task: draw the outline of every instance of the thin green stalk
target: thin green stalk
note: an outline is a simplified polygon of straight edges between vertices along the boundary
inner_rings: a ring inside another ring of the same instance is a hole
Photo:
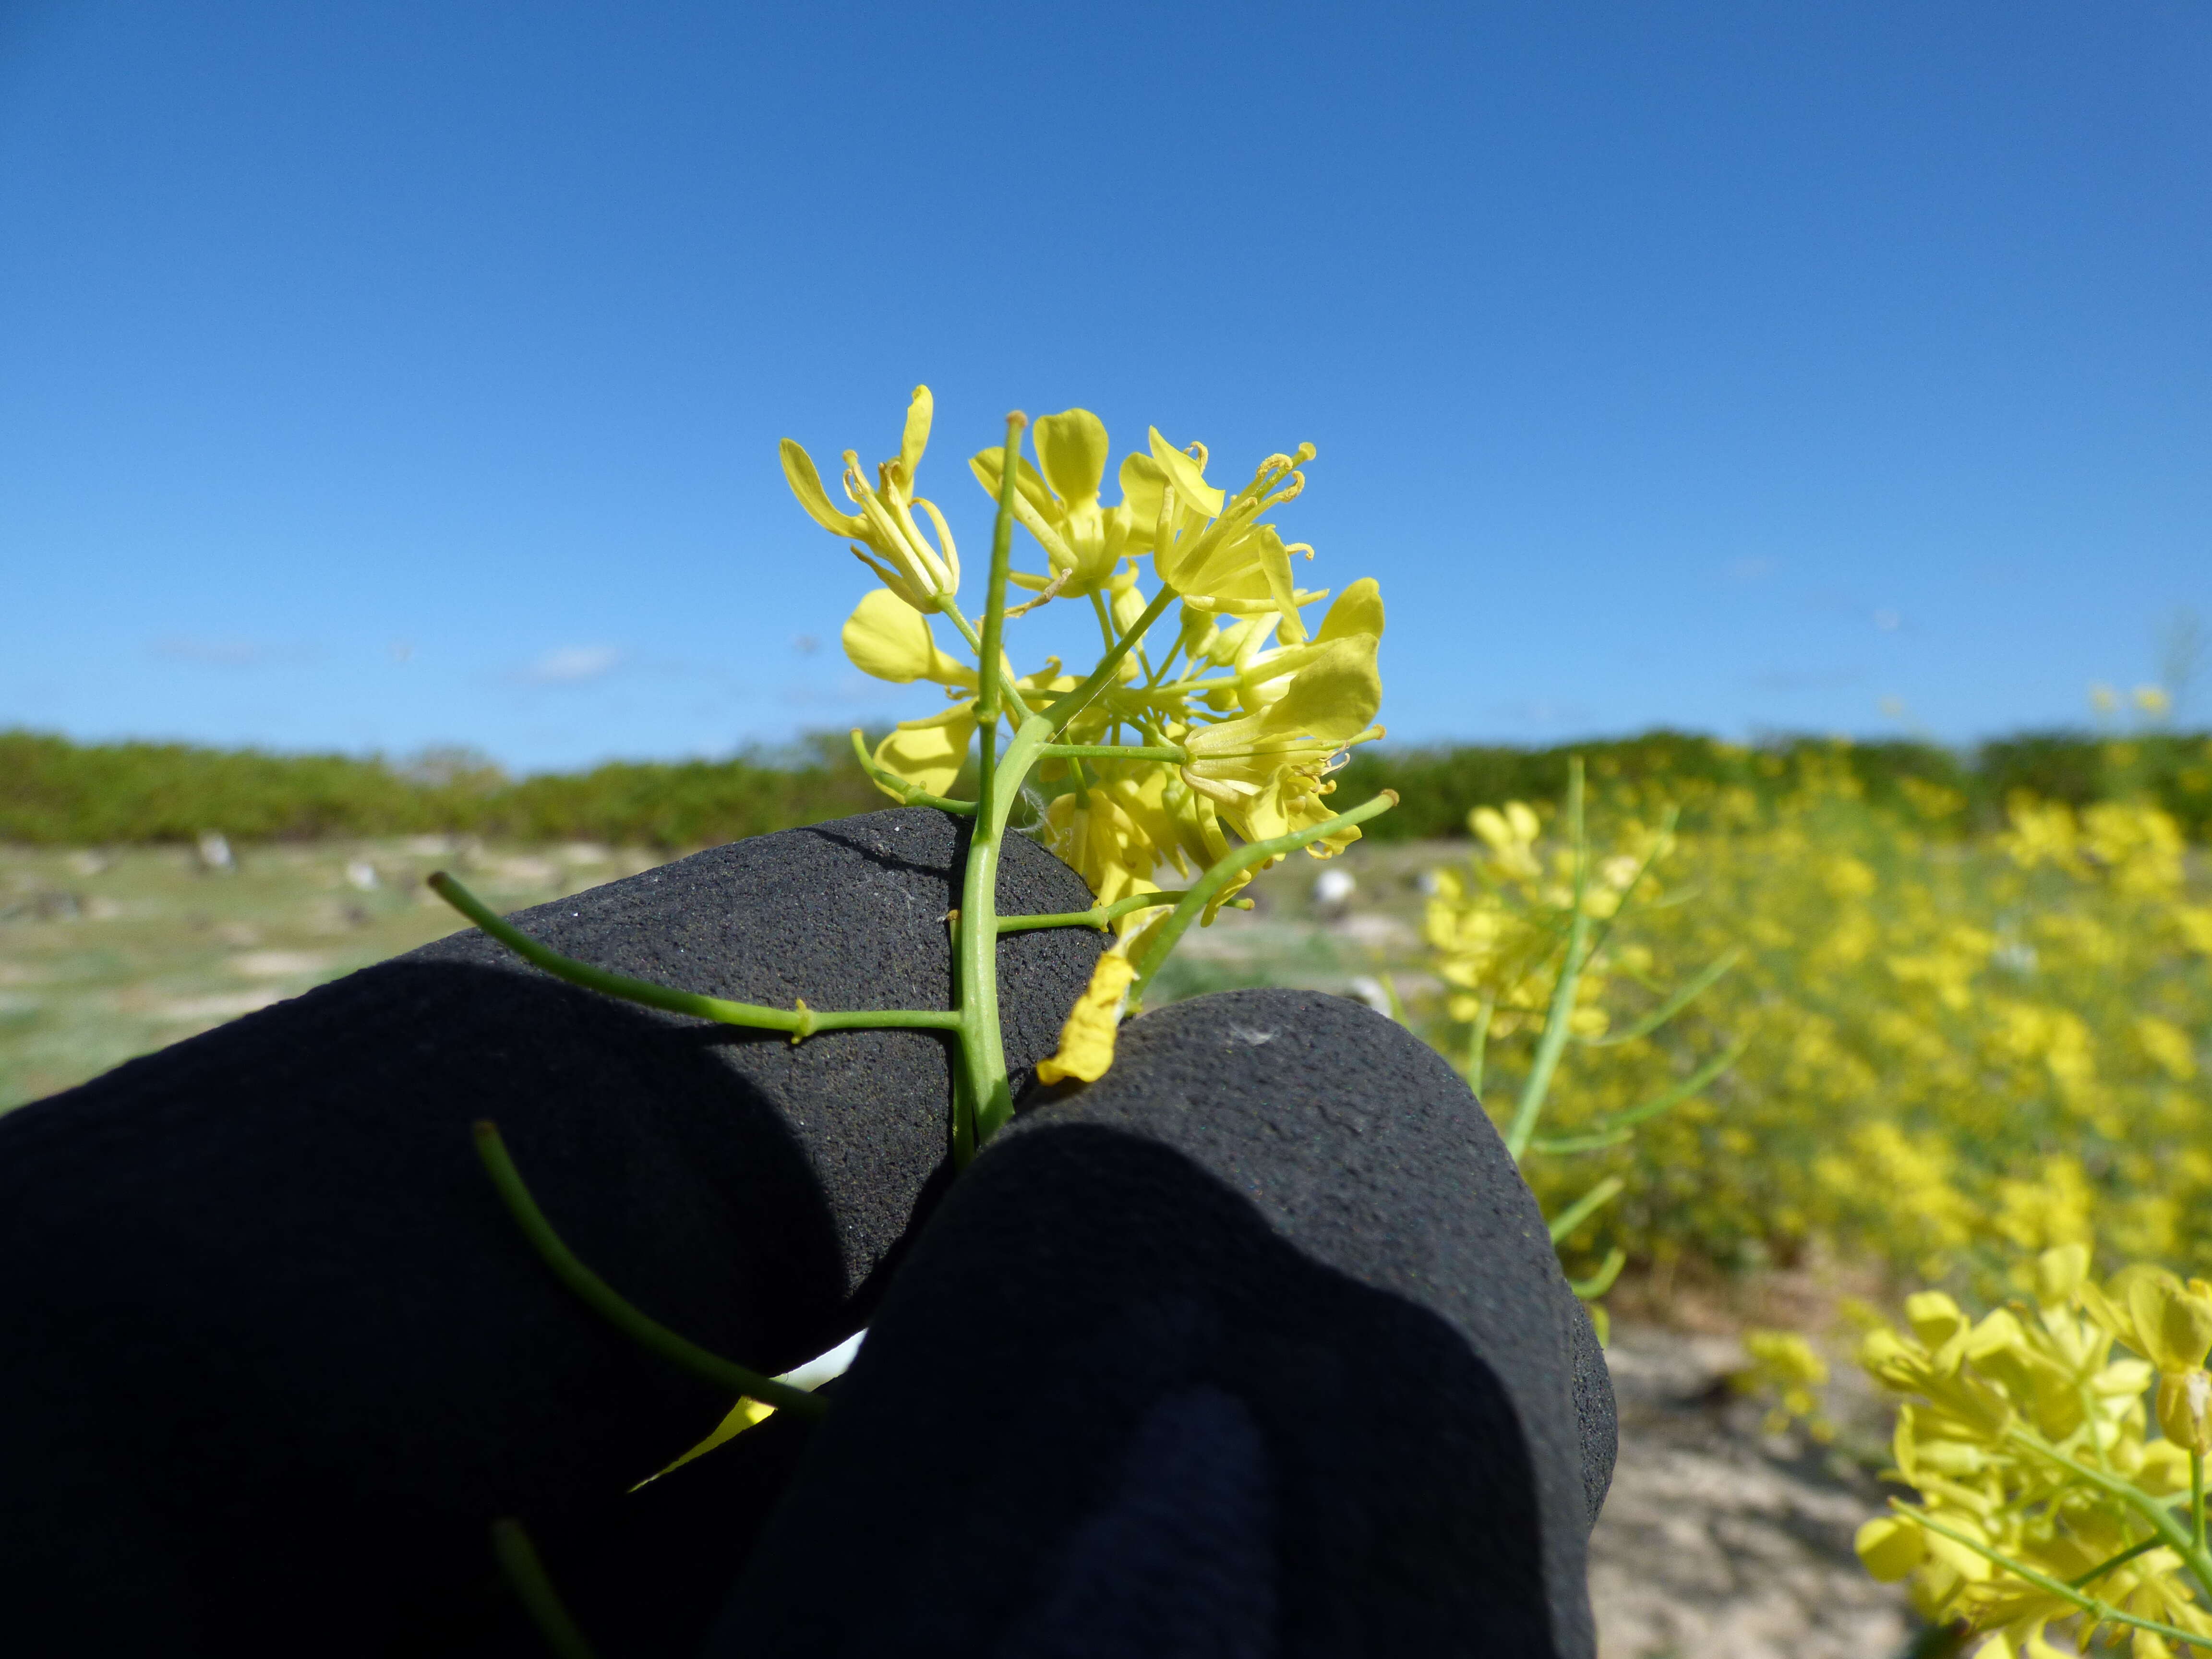
[[[1545,1024],[1506,1137],[1507,1149],[1518,1164],[1533,1136],[1553,1076],[1567,1042],[1580,979],[1587,959],[1591,921],[1586,908],[1588,850],[1583,813],[1583,772],[1579,756],[1570,761],[1568,813],[1574,864],[1572,901],[1574,908],[1565,955]]]
[[[965,1127],[956,1122],[953,1149],[956,1165],[963,1166],[1012,1115],[1012,1107],[1002,1043],[996,977],[996,876],[1007,817],[1050,729],[1045,716],[1034,714],[1021,725],[997,769],[990,813],[978,815],[963,871],[957,964],[962,1038],[960,1046],[964,1090],[970,1121]]]
[[[1395,806],[1400,799],[1395,791],[1386,790],[1362,805],[1304,830],[1243,847],[1219,860],[1187,890],[1169,917],[1159,924],[1133,966],[1135,975],[1128,993],[1127,1007],[1132,1017],[1140,1009],[1143,995],[1160,966],[1202,908],[1240,874],[1270,860],[1302,848],[1350,826],[1363,823]]]
[[[1019,445],[1026,418],[1018,411],[1007,417],[1007,434],[979,653],[979,801],[965,860],[956,944],[961,1071],[954,1092],[952,1153],[956,1167],[963,1167],[1012,1107],[1001,1037],[996,978],[996,872],[1006,817],[1018,793],[1021,773],[1002,777],[996,747],[1000,710],[999,677],[991,672],[1000,653],[1018,474]],[[1028,731],[1036,719],[1025,715],[1021,730]]]
[[[1188,763],[1188,751],[1175,745],[1141,746],[1108,744],[1046,744],[1040,751],[1040,758],[1063,758],[1147,760],[1164,761],[1180,765]]]
[[[2172,1626],[2132,1614],[2064,1582],[2008,1556],[1959,1529],[1945,1524],[1922,1510],[1915,1510],[1899,1499],[1892,1499],[1892,1507],[1920,1525],[1971,1550],[2027,1583],[2071,1604],[2100,1621],[2109,1621],[2147,1631],[2197,1649],[2212,1644],[2212,1638],[2197,1635]]]
[[[1577,1039],[1587,1047],[1614,1047],[1647,1036],[1668,1023],[1729,970],[1743,954],[1740,949],[1731,948],[1698,973],[1659,1006],[1622,1031]]]
[[[1116,642],[1111,613],[1104,594],[1094,587],[1090,596],[1101,633],[1103,648],[1111,651]]]
[[[1556,1244],[1569,1236],[1583,1223],[1624,1189],[1626,1182],[1620,1176],[1611,1176],[1598,1183],[1547,1224],[1551,1239]]]
[[[1626,1139],[1630,1129],[1700,1092],[1738,1060],[1749,1047],[1749,1039],[1741,1039],[1678,1084],[1649,1101],[1610,1117],[1582,1135],[1561,1138],[1531,1139],[1530,1149],[1547,1153],[1592,1150],[1603,1146],[1617,1145]]]
[[[1128,631],[1121,636],[1085,680],[1047,706],[1043,714],[1054,734],[1063,728],[1113,681],[1119,665],[1177,596],[1174,590],[1164,585]]]
[[[866,748],[863,732],[854,727],[851,733],[852,746],[857,762],[872,781],[891,792],[906,806],[927,806],[967,816],[977,811],[977,803],[951,799],[928,793],[878,765]]]
[[[1377,981],[1383,992],[1390,1016],[1395,1022],[1411,1030],[1412,1025],[1405,1003],[1395,985],[1394,976],[1388,972],[1380,972],[1377,976]]]
[[[1084,926],[1103,930],[1120,917],[1144,909],[1171,907],[1184,896],[1184,890],[1164,890],[1134,894],[1109,904],[1096,906],[1086,911],[997,918],[996,926],[1000,934],[1042,928]],[[1251,908],[1250,900],[1231,900],[1225,908]]]
[[[556,1659],[596,1659],[595,1653],[556,1593],[529,1536],[519,1520],[509,1516],[495,1522],[490,1528],[493,1553],[507,1581]]]
[[[1626,1262],[1626,1252],[1620,1247],[1615,1244],[1595,1272],[1584,1279],[1568,1281],[1571,1291],[1581,1300],[1589,1301],[1602,1296],[1612,1287]]]
[[[2204,1455],[2193,1449],[2191,1455],[2191,1528],[2193,1545],[2201,1553],[2207,1548],[2207,1524]]]
[[[980,681],[984,672],[981,635],[960,610],[952,596],[945,595],[939,599],[944,613],[955,626],[969,648],[977,653]],[[1005,701],[1004,705],[1018,720],[1027,718],[1030,711],[1021,696],[1014,678],[1000,662],[998,674],[999,690]]]
[[[1660,829],[1610,915],[1604,919],[1595,931],[1589,951],[1593,959],[1603,949],[1614,927],[1629,915],[1631,902],[1653,866],[1671,843],[1674,829],[1679,819],[1679,808],[1671,805],[1665,809]],[[1571,768],[1580,764],[1578,757],[1571,763]]]
[[[1480,1098],[1485,1075],[1487,1041],[1495,1011],[1495,994],[1486,992],[1481,998],[1476,1018],[1470,1028],[1467,1073],[1470,1091]]]
[[[604,970],[558,953],[505,921],[449,873],[441,871],[428,877],[427,885],[480,929],[527,961],[561,979],[623,1000],[732,1025],[788,1032],[794,1042],[823,1030],[887,1028],[956,1028],[960,1021],[957,1012],[943,1010],[822,1011],[808,1008],[802,999],[792,1011],[693,994]]]
[[[589,1307],[641,1346],[729,1394],[744,1396],[813,1419],[824,1415],[828,1405],[822,1398],[710,1352],[658,1322],[624,1299],[572,1253],[538,1207],[508,1154],[494,1123],[480,1120],[472,1127],[477,1152],[501,1199],[523,1234],[559,1280]]]
[[[2068,1469],[2134,1510],[2152,1525],[2163,1542],[2179,1554],[2209,1601],[2212,1601],[2212,1554],[2195,1538],[2194,1519],[2186,1526],[2159,1499],[2123,1478],[2081,1462],[2016,1422],[2007,1430],[2008,1437]],[[2212,1645],[2207,1638],[2191,1638],[2193,1641]]]
[[[2106,1576],[2121,1565],[2161,1545],[2161,1540],[2154,1534],[2124,1549],[2087,1572],[2066,1582],[2070,1587],[2080,1589]]]

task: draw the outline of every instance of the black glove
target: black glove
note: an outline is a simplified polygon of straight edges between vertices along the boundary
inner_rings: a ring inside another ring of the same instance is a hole
[[[1539,1209],[1465,1082],[1408,1032],[1352,1002],[1310,992],[1244,991],[1196,998],[1130,1023],[1106,1079],[1023,1114],[959,1182],[915,1243],[708,1647],[710,1659],[1346,1659],[1360,1655],[1587,1656],[1593,1650],[1583,1548],[1613,1463],[1613,1398],[1587,1315],[1565,1285]]]
[[[829,1349],[866,1320],[909,1228],[948,1175],[949,1042],[933,1032],[829,1032],[804,1042],[659,1014],[567,987],[471,932],[370,969],[0,1118],[0,1645],[20,1654],[325,1655],[477,1650],[501,1616],[486,1527],[505,1513],[539,1528],[583,1617],[623,1594],[641,1625],[607,1635],[615,1656],[696,1647],[800,1437],[775,1421],[633,1499],[624,1491],[708,1431],[733,1402],[632,1346],[553,1280],[502,1210],[471,1146],[471,1121],[493,1117],[544,1208],[580,1255],[641,1308],[712,1350],[771,1373]],[[958,821],[911,809],[748,840],[520,915],[518,923],[572,957],[684,988],[788,1007],[948,1006]],[[1006,1048],[1017,1075],[1051,1049],[1100,945],[1089,929],[1012,933],[999,946]],[[1006,915],[1087,908],[1091,896],[1067,867],[1018,837],[1005,849],[998,903]],[[682,1523],[634,1532],[673,1501]]]

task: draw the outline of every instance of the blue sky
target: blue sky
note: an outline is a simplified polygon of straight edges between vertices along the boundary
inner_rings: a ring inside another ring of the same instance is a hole
[[[698,753],[925,712],[934,696],[860,680],[834,644],[864,575],[784,491],[775,441],[888,455],[912,384],[936,388],[939,434],[922,475],[980,568],[988,507],[963,465],[1009,409],[1094,408],[1126,448],[1149,424],[1210,445],[1224,475],[1305,439],[1322,452],[1285,530],[1318,546],[1317,585],[1376,575],[1392,609],[1383,659],[1393,738],[1545,741],[1655,726],[1977,735],[2083,719],[2087,684],[2151,680],[2175,617],[2212,610],[2212,13],[2192,3],[946,7],[15,1],[0,31],[0,725],[290,748],[479,747],[518,769]],[[1021,625],[1025,654],[1061,636],[1050,611]]]

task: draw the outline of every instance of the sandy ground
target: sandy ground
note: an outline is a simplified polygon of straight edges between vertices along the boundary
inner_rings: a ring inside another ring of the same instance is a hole
[[[1850,1542],[1858,1524],[1882,1509],[1884,1490],[1860,1464],[1800,1434],[1764,1434],[1762,1406],[1730,1392],[1725,1377],[1746,1361],[1734,1338],[1617,1325],[1607,1356],[1620,1411],[1620,1450],[1612,1490],[1592,1540],[1590,1588],[1600,1633],[1600,1659],[1887,1659],[1904,1653],[1922,1628],[1897,1587],[1875,1583],[1853,1557]],[[1882,1407],[1856,1376],[1839,1373],[1831,1399],[1846,1437],[1872,1455],[1884,1422]]]

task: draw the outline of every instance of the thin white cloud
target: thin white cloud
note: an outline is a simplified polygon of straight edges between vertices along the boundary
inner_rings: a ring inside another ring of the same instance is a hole
[[[255,667],[301,654],[298,650],[239,637],[181,635],[159,637],[149,642],[148,651],[156,658],[204,665],[229,668]]]
[[[603,678],[622,664],[625,653],[617,647],[605,645],[567,646],[545,652],[521,672],[520,677],[528,683],[550,685],[571,685],[588,683]]]

